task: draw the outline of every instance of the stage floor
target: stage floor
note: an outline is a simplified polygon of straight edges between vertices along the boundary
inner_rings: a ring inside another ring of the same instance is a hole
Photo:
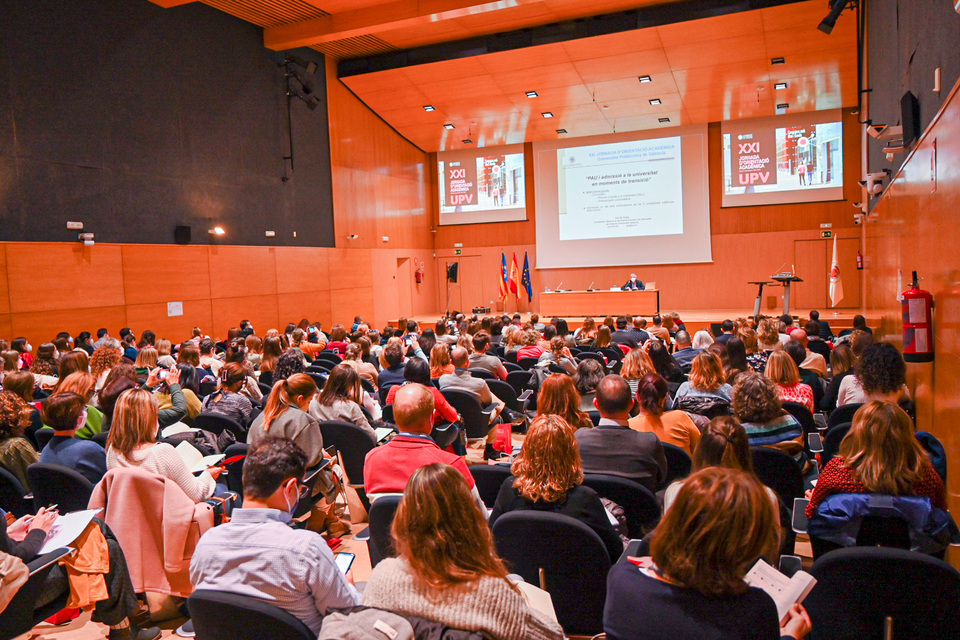
[[[751,315],[753,311],[752,307],[736,309],[676,309],[689,331],[696,331],[704,328],[709,329],[711,324],[721,322],[726,319],[734,319]],[[828,322],[835,334],[840,330],[852,327],[852,318],[860,312],[854,309],[842,309],[835,311],[828,309],[819,309],[820,317]],[[435,314],[414,316],[414,319],[420,323],[423,328],[434,324],[442,315],[442,311]],[[795,321],[805,322],[809,317],[809,309],[797,309],[790,312]],[[566,319],[570,328],[575,329],[582,325],[584,317],[567,317]],[[875,326],[879,324],[880,316],[872,317],[867,313],[866,318],[868,326]],[[531,312],[520,312],[521,318],[525,322],[530,318]],[[765,314],[771,316],[780,314],[768,310]],[[502,315],[501,312],[492,312],[488,315]],[[550,320],[541,316],[541,322]],[[514,312],[507,312],[511,317]],[[595,320],[603,320],[599,316]],[[645,316],[649,321],[651,316]]]

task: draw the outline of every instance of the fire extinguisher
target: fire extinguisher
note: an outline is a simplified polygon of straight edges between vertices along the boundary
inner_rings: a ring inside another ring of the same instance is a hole
[[[415,280],[417,284],[422,284],[423,280],[424,271],[423,262],[419,262],[416,269],[415,274]]]
[[[913,281],[909,289],[903,292],[902,296],[903,354],[904,360],[908,362],[931,362],[934,358],[932,326],[932,313],[934,305],[934,299],[930,292],[919,289],[917,272],[913,271]]]
[[[863,270],[863,257],[859,250],[857,253],[856,260],[856,266],[857,270]]]

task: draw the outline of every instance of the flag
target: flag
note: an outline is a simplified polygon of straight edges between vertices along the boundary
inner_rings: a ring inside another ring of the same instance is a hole
[[[519,298],[518,287],[520,276],[519,268],[515,252],[514,252],[509,274],[509,290]]]
[[[532,302],[532,287],[529,264],[528,255],[526,251],[525,253],[524,265],[522,275],[522,283],[526,290],[528,297],[528,302]]]
[[[838,302],[842,300],[844,296],[838,257],[838,251],[837,236],[834,235],[833,253],[831,269],[829,274],[830,278],[829,293],[831,300],[831,306],[836,307]]]
[[[500,276],[499,280],[500,298],[504,303],[507,299],[509,294],[508,289],[508,283],[507,264],[504,252],[500,255],[502,256]]]

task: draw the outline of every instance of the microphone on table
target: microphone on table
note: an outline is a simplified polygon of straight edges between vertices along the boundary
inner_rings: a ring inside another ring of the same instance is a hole
[[[591,282],[587,289],[588,292],[592,291],[593,286],[594,282]]]
[[[562,288],[562,280],[558,285],[556,289],[558,292],[562,291],[561,286]]]

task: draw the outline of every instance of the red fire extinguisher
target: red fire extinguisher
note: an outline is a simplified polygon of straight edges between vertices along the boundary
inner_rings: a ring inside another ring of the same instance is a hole
[[[418,262],[417,267],[415,273],[415,280],[417,284],[421,284],[423,282],[424,270],[424,266],[423,262]]]
[[[862,255],[858,250],[856,258],[856,266],[857,270],[863,270],[863,257]]]
[[[913,281],[910,288],[902,293],[903,357],[906,362],[932,362],[934,357],[932,326],[932,314],[934,302],[931,292],[919,289],[917,272],[913,270]]]

